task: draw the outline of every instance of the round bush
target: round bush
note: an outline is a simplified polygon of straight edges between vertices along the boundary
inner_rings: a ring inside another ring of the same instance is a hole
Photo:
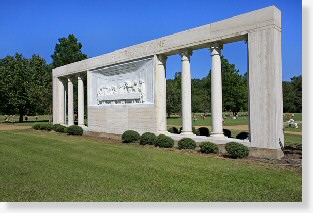
[[[128,130],[124,132],[122,136],[122,142],[125,143],[130,143],[138,141],[140,138],[140,134],[136,131],[132,130]]]
[[[45,129],[48,131],[54,130],[53,129],[54,126],[51,124],[47,124]]]
[[[36,124],[31,127],[36,130],[40,130],[41,128],[41,124]]]
[[[229,137],[227,138],[231,138],[231,131],[228,129],[223,129],[224,136]]]
[[[140,138],[140,143],[141,145],[145,145],[147,144],[152,145],[154,144],[156,139],[156,135],[153,133],[149,132],[145,132],[145,134],[144,132]]]
[[[219,152],[218,145],[215,144],[210,142],[204,142],[200,144],[200,152],[203,153],[212,153],[217,154]]]
[[[73,125],[67,128],[67,133],[70,135],[81,135],[83,134],[83,130],[82,127],[75,125]]]
[[[249,151],[248,147],[247,147],[242,144],[235,142],[230,142],[225,145],[225,148],[227,152],[230,156],[230,157],[235,158],[241,158],[245,157],[249,155]]]
[[[200,135],[199,129],[197,129],[194,127],[192,127],[192,132],[198,136]]]
[[[155,142],[155,146],[157,147],[158,146],[162,148],[172,148],[174,145],[174,140],[171,138],[163,134],[160,134],[157,138]]]
[[[40,124],[40,130],[47,130],[47,125],[49,124]]]
[[[176,134],[179,134],[179,130],[175,127],[170,127],[168,130],[168,132]]]
[[[181,139],[178,143],[178,148],[181,149],[195,149],[196,147],[196,142],[192,139],[188,138],[185,138]]]
[[[208,128],[204,127],[201,127],[197,130],[199,130],[199,135],[202,136],[208,136],[206,137],[210,136],[210,133]]]
[[[244,140],[248,138],[249,138],[249,133],[247,132],[240,132],[236,137],[236,139],[239,139]]]
[[[64,132],[64,131],[66,127],[60,124],[54,124],[53,126],[53,130],[57,132]]]

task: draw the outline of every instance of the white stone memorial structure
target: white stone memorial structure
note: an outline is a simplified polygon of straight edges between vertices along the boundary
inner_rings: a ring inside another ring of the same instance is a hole
[[[280,158],[284,155],[280,148],[284,145],[283,122],[282,75],[281,11],[274,6],[265,8],[181,32],[102,55],[59,67],[53,69],[53,124],[74,125],[73,79],[78,78],[78,125],[83,126],[85,134],[98,133],[107,133],[120,134],[129,129],[135,130],[140,133],[151,132],[158,134],[166,134],[177,140],[183,137],[193,137],[197,142],[206,141],[222,144],[237,140],[224,137],[222,119],[222,99],[221,56],[224,45],[241,40],[246,40],[248,45],[249,83],[249,123],[250,139],[240,142],[250,147],[251,154],[255,156],[262,156],[274,158]],[[192,133],[191,91],[191,70],[192,52],[204,48],[208,49],[208,57],[212,56],[211,83],[212,132],[210,137],[196,136]],[[182,131],[180,135],[175,135],[167,132],[166,108],[166,57],[180,53],[182,66]],[[88,127],[84,125],[84,101],[87,101]],[[87,100],[84,100],[84,78],[87,78]]]

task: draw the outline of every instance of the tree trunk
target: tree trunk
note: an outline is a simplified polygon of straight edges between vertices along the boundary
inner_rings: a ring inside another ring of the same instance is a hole
[[[19,109],[19,122],[22,123],[23,122],[24,110],[23,109]]]

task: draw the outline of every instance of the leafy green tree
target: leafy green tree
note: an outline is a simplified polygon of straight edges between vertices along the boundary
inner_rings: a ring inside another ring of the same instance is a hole
[[[299,76],[296,76],[292,78],[291,77],[291,82],[293,86],[293,88],[295,92],[294,103],[296,111],[294,111],[299,113],[302,112],[302,75]]]
[[[48,97],[49,83],[50,81],[49,76],[50,74],[44,59],[37,55],[33,55],[31,59],[29,60],[25,58],[20,54],[16,53],[15,56],[8,56],[0,60],[0,97],[0,112],[8,114],[12,114],[19,113],[19,122],[23,122],[23,116],[26,114],[31,114],[37,111],[44,111],[49,103]]]
[[[209,106],[211,105],[210,100],[211,99],[209,95],[207,94],[209,93],[208,89],[206,89],[207,82],[207,78],[202,78],[204,79],[193,79],[191,80],[192,92],[192,112],[200,112],[205,113],[209,112],[211,107]]]
[[[225,57],[221,56],[222,82],[222,89],[223,111],[231,111],[236,114],[240,111],[248,111],[248,78],[247,80],[248,75],[247,73],[243,76],[239,74],[239,70],[235,66],[235,65],[230,63]],[[211,69],[206,79],[206,86],[208,97],[211,97]]]
[[[177,113],[181,111],[181,91],[179,88],[180,86],[178,81],[176,80],[178,79],[168,79],[166,83],[166,103],[167,101],[166,108],[168,116],[169,117],[170,117],[172,113]]]
[[[248,108],[248,85],[247,78],[239,74],[239,70],[237,69],[236,69],[235,65],[230,63],[227,59],[222,56],[221,58],[222,72],[222,83],[223,103],[223,107],[225,111],[230,111],[230,110],[235,113],[237,113],[240,111],[246,111]]]
[[[298,113],[302,112],[302,76],[300,75],[301,76],[296,76],[292,78],[291,77],[291,81],[283,81],[283,108],[284,112],[294,112]]]
[[[83,60],[88,58],[87,54],[82,53],[82,43],[77,41],[79,40],[72,34],[70,34],[66,39],[65,37],[58,39],[59,43],[56,44],[55,49],[53,55],[51,55],[52,59],[53,59],[52,66],[54,68],[65,65],[75,62]],[[74,112],[77,113],[78,109],[78,97],[77,93],[78,87],[77,78],[73,78],[74,100]],[[87,87],[84,87],[84,93],[86,96],[87,92]],[[86,104],[87,106],[87,102],[85,101],[85,109],[87,109]],[[84,80],[84,85],[86,85],[86,80]],[[85,100],[88,100],[86,98],[85,96]]]
[[[75,62],[80,61],[84,59],[87,59],[87,55],[82,53],[81,48],[82,50],[82,45],[78,40],[73,34],[71,34],[66,38],[64,37],[59,39],[59,43],[56,44],[54,52],[51,56],[53,60],[52,64],[54,68]]]

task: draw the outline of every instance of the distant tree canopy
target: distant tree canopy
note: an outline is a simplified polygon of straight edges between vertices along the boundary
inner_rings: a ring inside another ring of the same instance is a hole
[[[17,53],[13,56],[8,56],[0,60],[0,114],[19,114],[19,122],[23,122],[23,115],[46,114],[52,114],[52,69],[59,66],[82,60],[87,58],[87,55],[81,52],[82,45],[72,34],[65,38],[60,38],[58,43],[55,48],[54,54],[52,56],[53,62],[48,65],[44,59],[38,55],[34,55],[29,59],[22,56],[22,54]],[[77,83],[74,82],[74,100],[77,103]],[[78,104],[74,104],[75,110]]]
[[[6,114],[19,114],[19,121],[22,122],[25,114],[43,113],[48,113],[49,105],[51,101],[51,73],[48,65],[47,65],[45,60],[38,55],[33,55],[32,58],[28,59],[24,57],[20,54],[16,53],[15,56],[8,56],[0,60],[0,112]]]
[[[83,60],[88,58],[87,55],[82,53],[81,48],[82,50],[82,45],[78,40],[73,34],[71,34],[66,38],[64,37],[59,39],[59,43],[56,44],[54,52],[51,56],[53,60],[52,64],[54,68],[75,62]]]
[[[302,111],[302,75],[292,77],[290,82],[288,81],[283,81],[283,104],[284,112],[290,112],[301,113]]]

